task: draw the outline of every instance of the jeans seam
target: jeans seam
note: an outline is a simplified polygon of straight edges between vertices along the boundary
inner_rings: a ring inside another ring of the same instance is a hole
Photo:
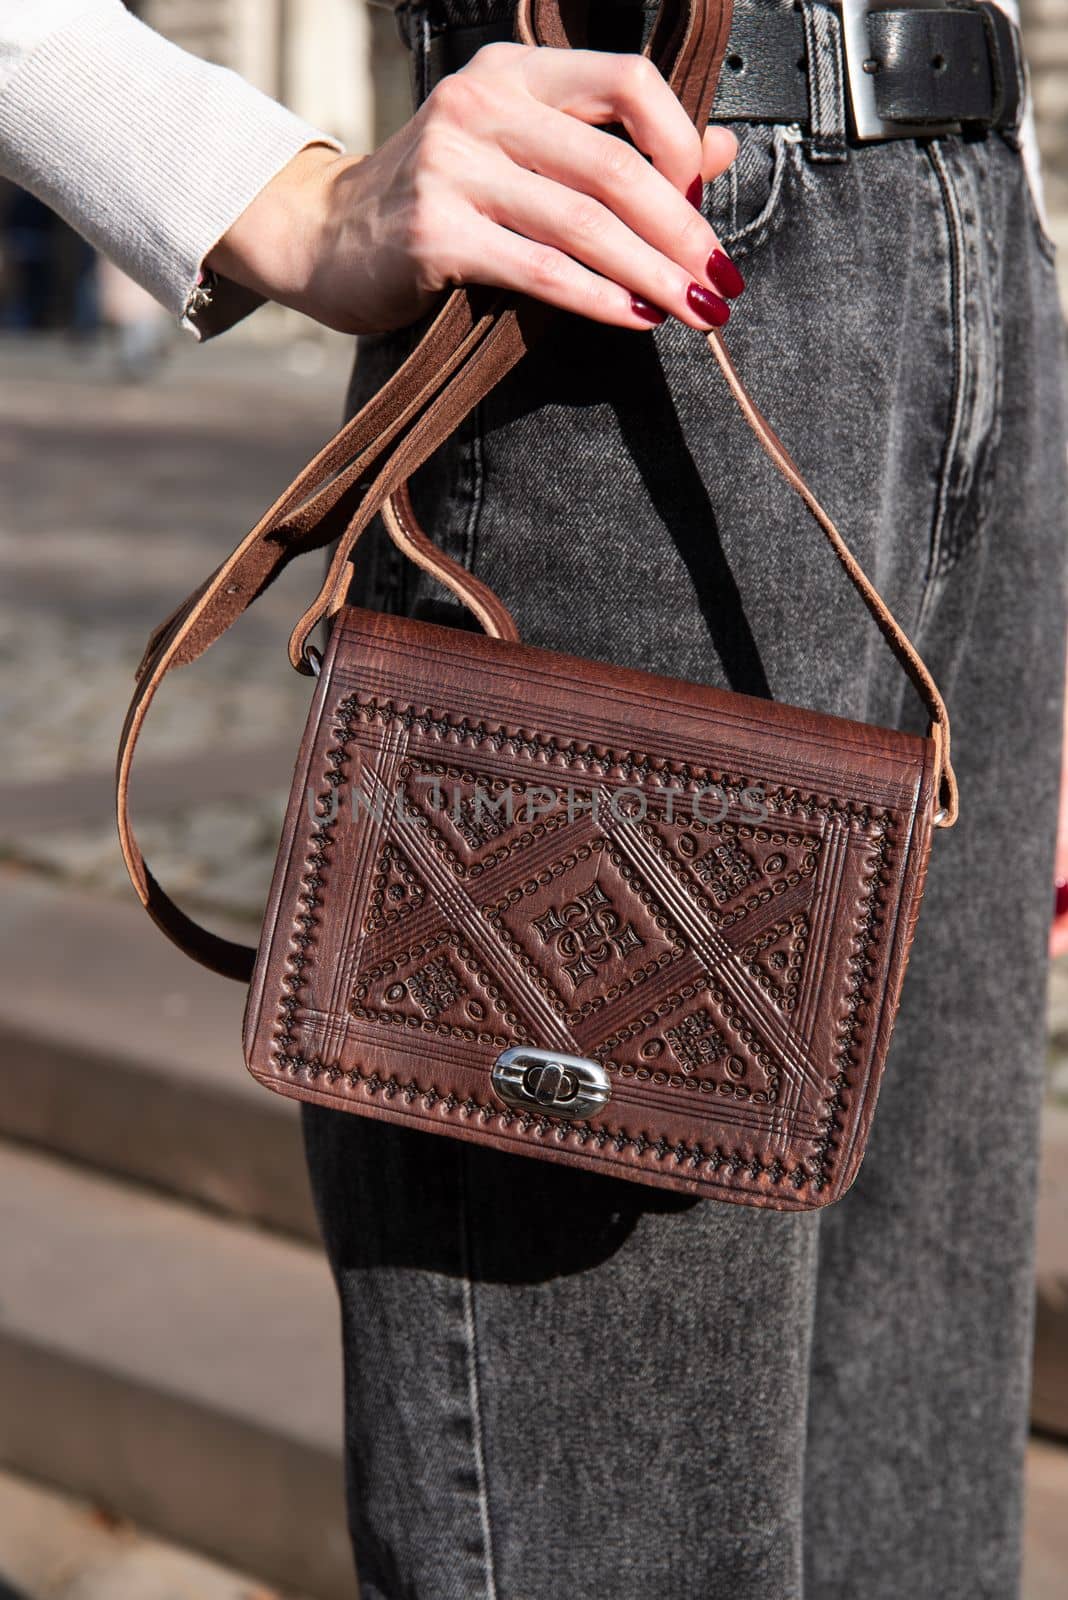
[[[928,558],[915,628],[918,634],[923,627],[940,573],[945,537],[953,463],[958,451],[963,430],[965,395],[965,374],[968,340],[963,222],[958,197],[943,155],[936,141],[926,147],[926,154],[934,172],[947,229],[950,257],[950,293],[953,359],[952,412],[940,464],[933,519],[928,546]]]
[[[471,1416],[471,1443],[478,1498],[483,1551],[484,1600],[497,1600],[496,1576],[485,1462],[484,1430],[479,1372],[477,1329],[475,1314],[467,1175],[467,1152],[461,1145],[458,1162],[460,1274],[467,1364],[468,1398]]]
[[[478,532],[483,507],[485,474],[484,467],[484,433],[483,404],[481,400],[475,407],[471,418],[469,455],[471,476],[470,503],[464,525],[463,540],[463,563],[469,571],[474,571],[478,545]]]

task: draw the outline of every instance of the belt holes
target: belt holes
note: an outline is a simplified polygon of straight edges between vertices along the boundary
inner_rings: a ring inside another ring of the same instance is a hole
[[[726,64],[731,71],[739,74],[743,72],[745,68],[745,63],[743,57],[735,51],[726,57]]]
[[[947,63],[943,54],[939,53],[932,57],[931,62],[932,69],[937,73],[945,71]]]

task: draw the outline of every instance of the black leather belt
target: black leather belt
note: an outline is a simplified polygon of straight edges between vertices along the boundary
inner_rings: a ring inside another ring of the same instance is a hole
[[[962,3],[928,0],[920,7],[867,0],[840,0],[827,7],[841,17],[843,81],[847,90],[851,136],[858,141],[929,136],[965,130],[1016,129],[1026,84],[1018,29],[998,7],[984,0]],[[731,32],[711,119],[808,125],[810,118],[807,32],[803,13],[788,0],[735,0]],[[510,20],[489,25],[429,27],[420,65],[425,77],[419,88],[423,97],[440,78],[463,66],[485,43],[512,37]],[[598,6],[591,10],[590,43],[599,48],[638,50],[642,43],[643,7],[626,1]],[[401,36],[408,34],[419,5],[401,6]]]

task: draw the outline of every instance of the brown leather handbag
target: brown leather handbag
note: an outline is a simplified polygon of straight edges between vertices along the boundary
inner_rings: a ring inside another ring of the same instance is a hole
[[[553,313],[535,300],[474,288],[451,293],[409,359],[307,468],[227,561],[150,639],[123,734],[118,770],[119,829],[138,895],[160,927],[198,962],[250,984],[245,1025],[246,1062],[258,1081],[289,1097],[678,1190],[780,1209],[810,1209],[840,1197],[855,1177],[869,1129],[919,907],[934,827],[953,825],[957,810],[946,709],[931,676],[741,384],[718,334],[707,340],[758,441],[811,512],[929,710],[924,738],[524,645],[500,600],[430,543],[413,516],[405,481],[528,348]],[[319,678],[301,746],[258,953],[203,931],[173,904],[148,871],[130,828],[126,797],[136,738],[161,679],[214,643],[294,556],[337,542],[327,581],[290,639],[292,666]],[[352,547],[379,510],[399,548],[446,584],[482,623],[482,635],[347,606]],[[698,126],[706,121],[731,14],[719,0],[664,0],[648,47]],[[521,0],[519,34],[530,43],[573,44],[552,0]],[[333,620],[323,660],[308,641],[325,618]]]

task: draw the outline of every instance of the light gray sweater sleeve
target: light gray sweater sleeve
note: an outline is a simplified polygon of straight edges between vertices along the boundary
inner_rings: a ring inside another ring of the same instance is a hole
[[[134,18],[119,0],[0,0],[0,172],[39,197],[201,337],[220,330],[257,303],[256,297],[221,280],[212,305],[190,319],[187,315],[205,256],[257,194],[299,150],[316,141],[342,147],[234,74],[186,53]]]

